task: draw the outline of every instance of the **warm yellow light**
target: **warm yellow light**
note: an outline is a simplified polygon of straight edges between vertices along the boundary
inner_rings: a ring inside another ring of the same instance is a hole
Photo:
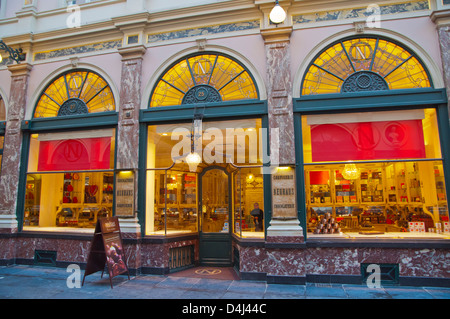
[[[198,153],[194,152],[193,152],[186,156],[186,162],[189,164],[197,164],[197,165],[201,163],[202,161],[201,157]]]
[[[288,166],[286,167],[277,167],[277,170],[288,170],[291,168]]]
[[[283,8],[279,5],[278,1],[276,1],[276,5],[275,6],[272,10],[269,16],[271,22],[275,24],[278,24],[283,23],[286,18],[286,13]]]
[[[3,60],[3,59],[0,53],[0,64]]]
[[[350,180],[358,179],[360,176],[360,169],[357,168],[355,164],[345,164],[344,171],[343,169],[342,175],[345,179]]]
[[[133,173],[133,171],[120,171],[119,174],[121,177],[128,177],[132,175]]]

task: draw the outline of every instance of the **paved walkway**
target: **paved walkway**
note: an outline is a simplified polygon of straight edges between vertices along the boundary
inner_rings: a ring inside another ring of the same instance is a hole
[[[187,302],[196,299],[225,299],[229,300],[268,299],[450,299],[450,288],[412,287],[404,287],[394,286],[372,289],[359,285],[310,284],[304,285],[292,285],[270,284],[254,281],[226,280],[171,276],[143,275],[132,277],[129,281],[126,275],[113,278],[113,289],[111,289],[108,275],[106,274],[101,278],[101,272],[87,276],[83,288],[69,288],[66,282],[75,283],[68,277],[75,274],[71,272],[67,272],[65,268],[54,268],[48,267],[15,265],[17,266],[0,266],[0,299],[179,299]],[[85,271],[81,270],[81,280]]]

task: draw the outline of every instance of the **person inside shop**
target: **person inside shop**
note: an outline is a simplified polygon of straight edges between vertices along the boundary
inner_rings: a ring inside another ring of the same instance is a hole
[[[262,231],[263,229],[263,214],[264,216],[263,209],[262,211],[259,207],[259,203],[254,203],[254,208],[250,213],[254,218],[255,227],[255,231]]]

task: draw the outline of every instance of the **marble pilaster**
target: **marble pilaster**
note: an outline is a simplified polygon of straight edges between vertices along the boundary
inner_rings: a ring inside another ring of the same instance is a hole
[[[7,120],[5,132],[4,147],[2,163],[2,171],[0,177],[0,232],[12,233],[17,232],[17,226],[16,211],[18,194],[19,176],[21,161],[21,153],[23,136],[21,128],[21,124],[24,119],[26,107],[26,100],[29,75],[32,68],[31,64],[24,63],[11,65],[8,68],[11,73],[11,79],[10,96]]]
[[[292,95],[292,86],[290,44],[290,36],[292,32],[292,27],[289,26],[285,27],[273,27],[268,29],[260,30],[265,42],[266,54],[268,80],[267,81],[269,121],[269,126],[272,133],[277,131],[277,139],[272,137],[270,142],[271,158],[271,164],[282,166],[292,165],[296,162],[295,155],[295,142],[293,108]],[[272,210],[270,225],[267,230],[267,241],[276,243],[303,242],[303,232],[297,217],[297,211],[295,203],[295,171],[294,169],[293,179],[289,181],[289,186],[284,186],[289,190],[290,194],[289,199],[286,195],[286,204],[290,204],[294,206],[288,210],[278,209],[274,206]],[[276,190],[273,184],[272,186],[274,192]],[[279,188],[285,188],[282,186],[276,186]],[[273,200],[275,199],[275,194],[273,193]],[[277,204],[280,208],[282,203]]]
[[[295,145],[293,115],[292,88],[292,81],[290,65],[291,61],[290,48],[290,42],[289,38],[292,31],[292,27],[283,27],[281,28],[274,28],[266,30],[262,30],[261,33],[265,41],[267,68],[268,80],[267,78],[269,121],[270,130],[278,129],[279,142],[275,139],[271,139],[271,162],[282,165],[295,164]]]
[[[122,73],[120,91],[120,107],[119,111],[117,151],[116,167],[120,170],[131,170],[135,172],[134,176],[135,180],[135,190],[137,190],[139,155],[139,113],[141,102],[141,86],[142,64],[143,56],[147,48],[141,45],[123,47],[118,50],[122,57]],[[129,220],[125,218],[121,219],[121,228],[124,236],[133,237],[140,237],[140,227],[137,216],[130,216]],[[135,199],[134,207],[137,207],[137,195]]]
[[[441,52],[441,56],[443,67],[444,82],[446,87],[448,99],[449,117],[450,115],[450,9],[445,10],[434,11],[431,16],[432,21],[436,24],[440,45]]]

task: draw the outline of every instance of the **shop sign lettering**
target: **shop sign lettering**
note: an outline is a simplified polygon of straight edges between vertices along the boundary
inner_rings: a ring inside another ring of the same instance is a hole
[[[134,216],[135,189],[135,177],[134,172],[119,172],[116,176],[116,182],[115,189],[116,187],[115,195],[115,199],[116,203],[115,208],[115,212],[116,216],[125,217],[129,217]]]
[[[284,168],[278,168],[272,175],[272,189],[273,217],[278,218],[297,218],[296,198],[295,177],[295,170],[289,166]]]

